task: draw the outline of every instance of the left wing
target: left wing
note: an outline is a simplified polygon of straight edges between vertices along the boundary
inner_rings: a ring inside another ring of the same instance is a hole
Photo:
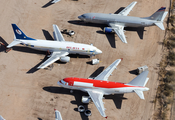
[[[93,90],[87,90],[87,91],[95,105],[100,113],[103,117],[106,117],[105,110],[102,99],[103,97],[103,93]]]
[[[40,68],[43,69],[49,65],[60,59],[61,56],[65,56],[69,54],[68,52],[52,52],[51,57],[49,58],[37,68],[40,69]]]
[[[122,42],[127,43],[126,38],[124,34],[124,29],[123,31],[124,27],[125,26],[115,24],[113,23],[109,23],[108,25],[112,28],[121,40]]]
[[[103,80],[107,81],[108,79],[108,78],[117,66],[121,61],[123,59],[118,59],[115,61],[107,68],[96,77],[93,79],[99,80]]]
[[[61,42],[65,41],[65,40],[60,31],[57,25],[53,24],[54,33],[53,31],[54,37],[55,42],[56,41],[60,41]]]
[[[135,2],[137,1],[133,2],[121,11],[118,15],[120,15],[127,16],[129,13],[133,8],[137,2]]]

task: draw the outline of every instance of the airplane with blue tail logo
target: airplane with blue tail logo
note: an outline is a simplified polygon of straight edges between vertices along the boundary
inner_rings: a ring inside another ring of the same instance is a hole
[[[102,51],[91,44],[91,45],[79,43],[69,42],[71,41],[65,41],[57,25],[53,25],[54,33],[54,41],[48,40],[44,40],[34,39],[27,36],[20,30],[16,24],[12,24],[12,26],[15,36],[14,41],[7,46],[7,48],[10,48],[18,44],[21,44],[36,50],[47,51],[51,52],[51,55],[47,56],[50,57],[38,67],[38,69],[42,68],[42,69],[48,66],[58,60],[59,60],[62,62],[68,62],[70,61],[70,57],[66,55],[71,54],[89,55],[92,56],[103,53],[102,52]]]

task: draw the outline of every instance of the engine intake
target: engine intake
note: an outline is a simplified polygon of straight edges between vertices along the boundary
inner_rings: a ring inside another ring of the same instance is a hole
[[[104,32],[107,33],[114,33],[114,30],[110,27],[104,27]]]
[[[62,57],[60,59],[61,62],[69,62],[70,61],[70,57],[66,56]]]
[[[87,110],[83,113],[87,116],[91,116],[91,111],[89,110]]]
[[[91,100],[92,99],[88,96],[82,96],[82,103],[88,104]]]

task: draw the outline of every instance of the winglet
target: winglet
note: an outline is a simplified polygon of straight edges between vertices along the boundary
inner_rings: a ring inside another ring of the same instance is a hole
[[[107,119],[108,116],[104,117]]]
[[[120,59],[123,60],[123,58]]]

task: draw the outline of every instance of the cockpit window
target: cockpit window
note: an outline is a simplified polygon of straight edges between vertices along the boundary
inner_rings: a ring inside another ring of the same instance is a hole
[[[61,83],[65,85],[68,85],[68,83],[63,80],[61,80]]]
[[[82,15],[83,18],[85,18],[85,15]]]

